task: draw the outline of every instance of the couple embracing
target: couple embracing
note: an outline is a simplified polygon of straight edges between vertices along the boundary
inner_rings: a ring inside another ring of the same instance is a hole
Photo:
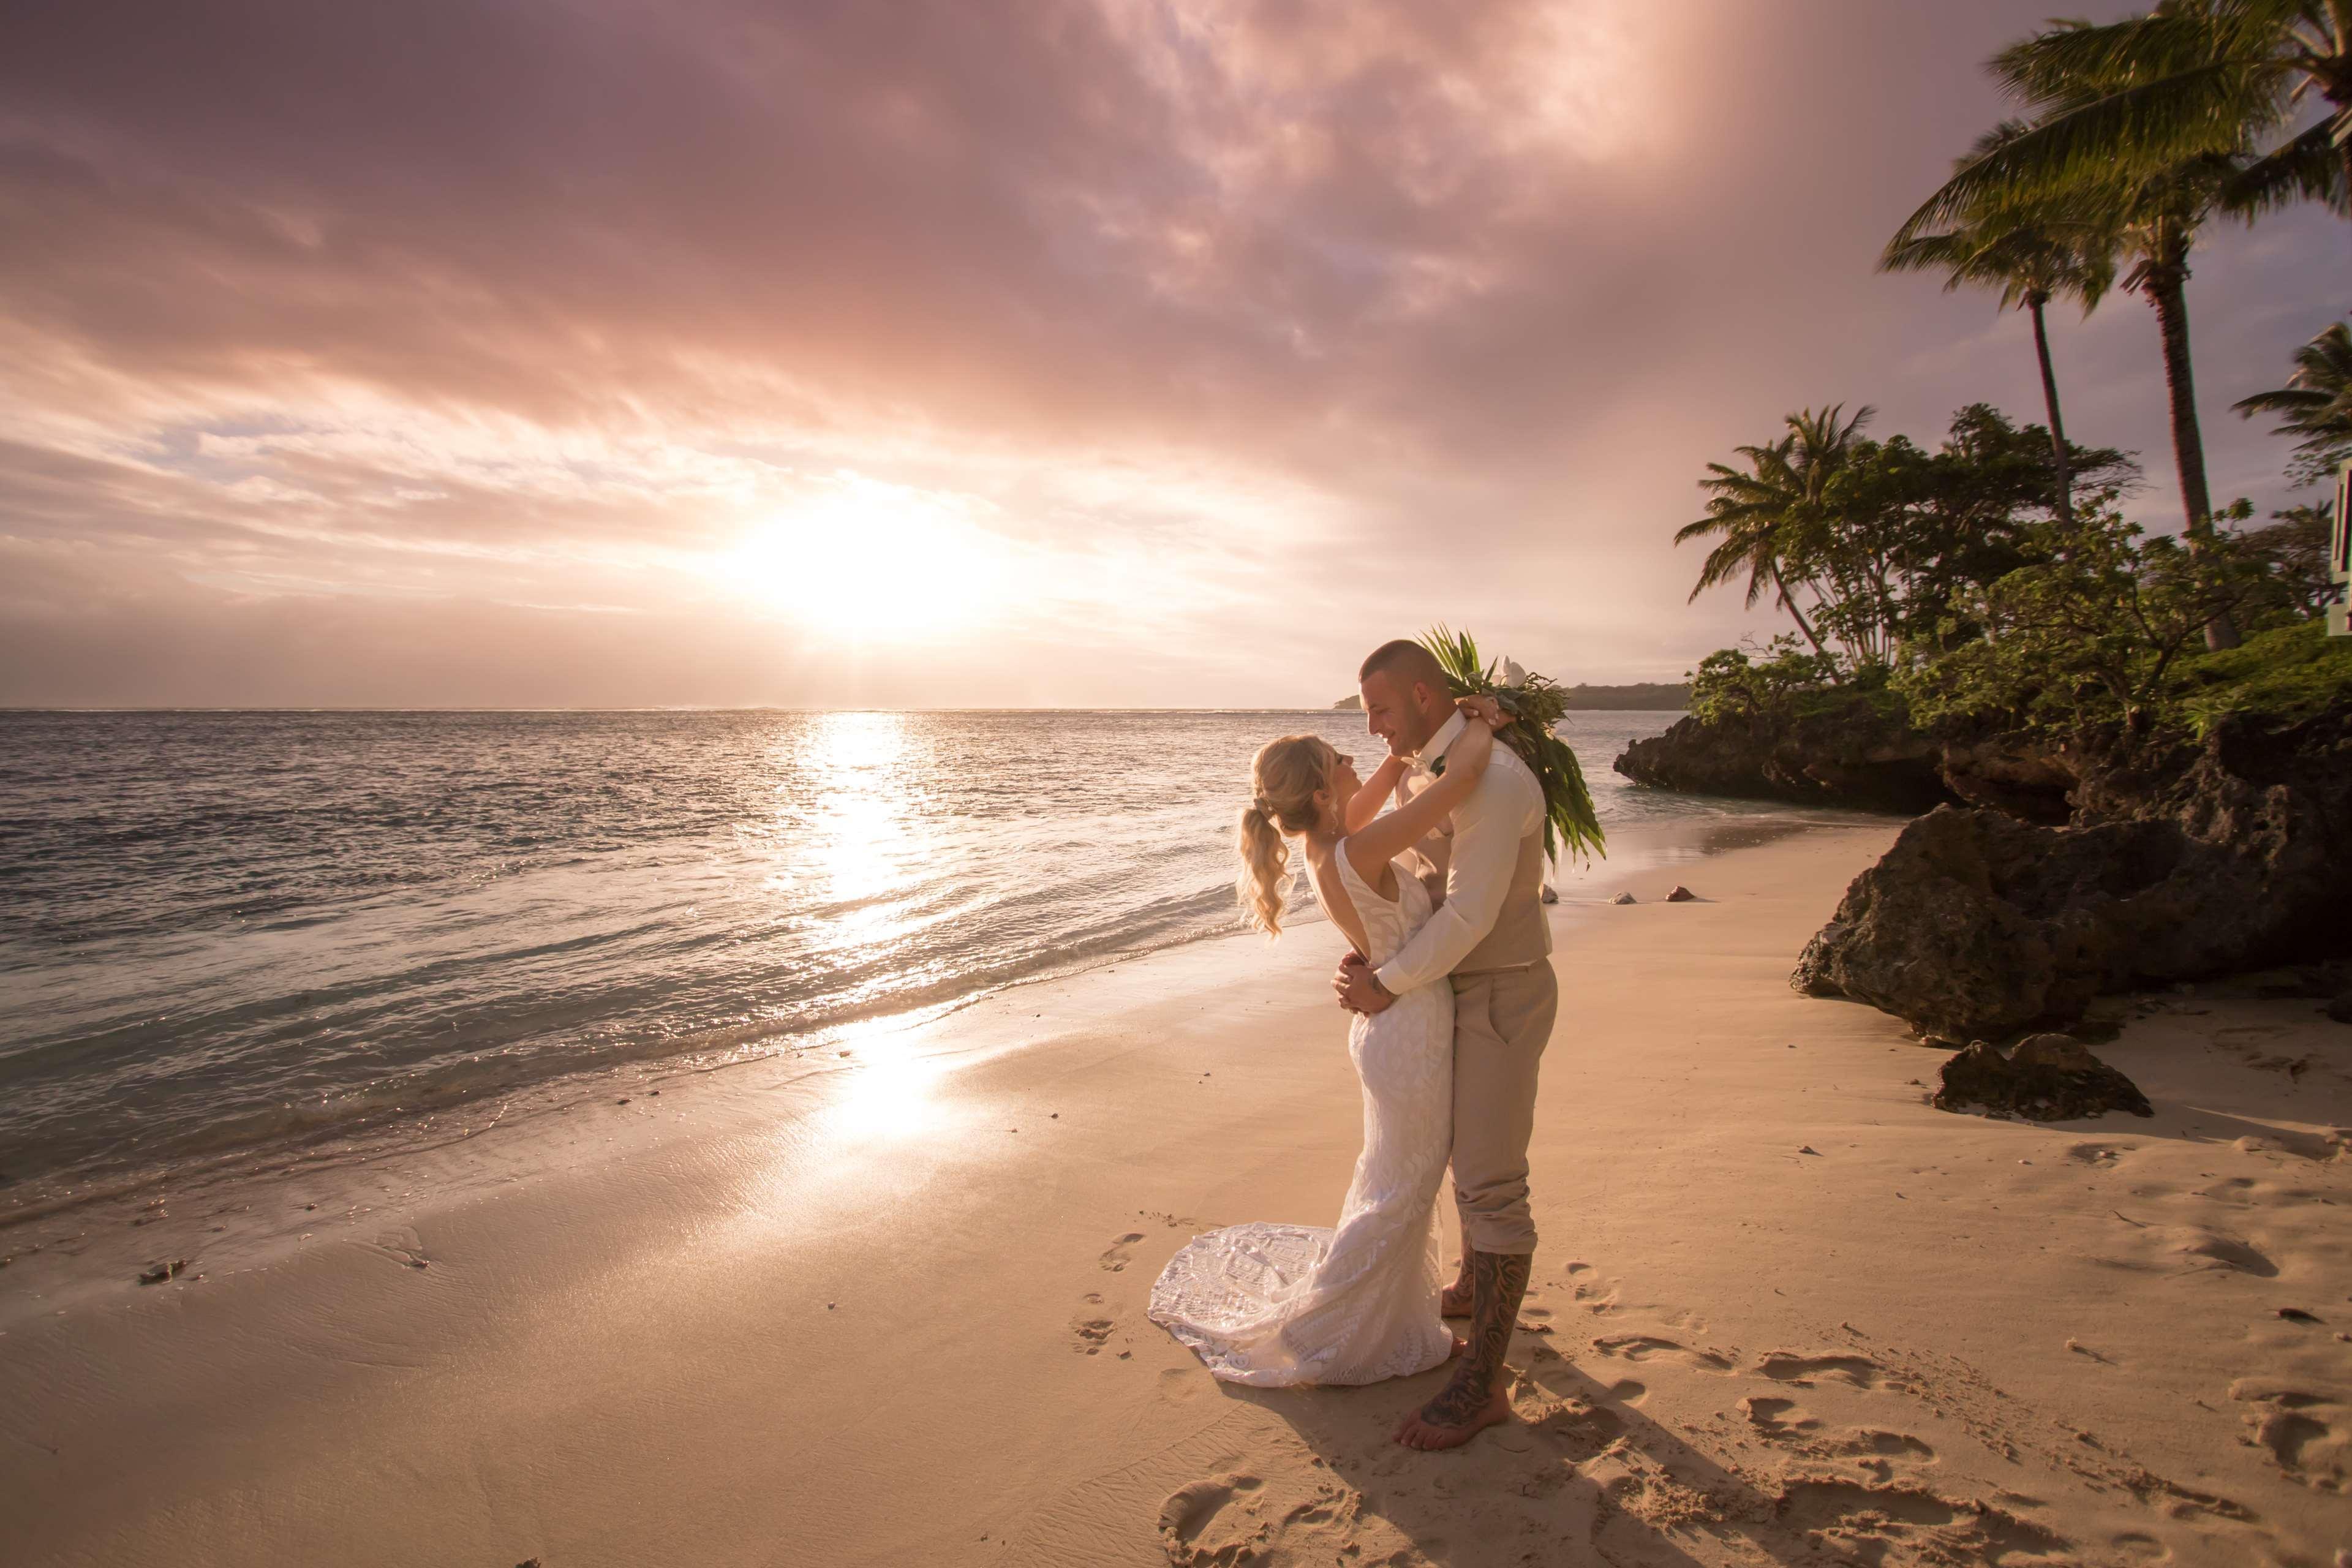
[[[1255,1221],[1195,1237],[1171,1262],[1154,1287],[1150,1313],[1222,1379],[1257,1385],[1359,1384],[1426,1371],[1459,1356],[1446,1386],[1396,1427],[1397,1441],[1423,1449],[1455,1447],[1509,1415],[1503,1368],[1537,1242],[1528,1205],[1528,1163],[1538,1063],[1558,1008],[1549,923],[1542,906],[1545,799],[1533,772],[1494,735],[1502,716],[1489,700],[1453,699],[1444,668],[1426,647],[1400,639],[1374,650],[1359,672],[1366,720],[1390,752],[1368,780],[1320,737],[1286,736],[1259,751],[1239,833],[1244,911],[1270,935],[1278,931],[1291,839],[1297,839],[1320,906],[1352,945],[1332,983],[1350,1017],[1349,1047],[1364,1095],[1364,1144],[1335,1228]],[[1442,1290],[1435,1200],[1450,1163],[1464,1242],[1457,1278]],[[1447,1317],[1468,1319],[1466,1340],[1449,1331]]]

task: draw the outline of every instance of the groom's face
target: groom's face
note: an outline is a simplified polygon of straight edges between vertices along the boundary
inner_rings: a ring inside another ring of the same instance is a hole
[[[1370,732],[1386,742],[1391,754],[1405,758],[1417,752],[1433,731],[1423,727],[1416,687],[1386,671],[1376,671],[1363,679],[1359,687]]]

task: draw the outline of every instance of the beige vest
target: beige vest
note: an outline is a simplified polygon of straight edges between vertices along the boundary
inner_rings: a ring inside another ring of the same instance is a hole
[[[1511,879],[1492,929],[1450,972],[1456,975],[1528,966],[1545,960],[1552,951],[1550,927],[1540,899],[1546,865],[1541,826],[1521,839]],[[1451,848],[1444,839],[1433,837],[1415,848],[1421,867],[1420,877],[1434,906],[1442,906],[1445,897],[1444,862]]]
[[[1540,899],[1546,863],[1541,826],[1521,840],[1511,880],[1491,931],[1454,966],[1455,974],[1527,966],[1545,960],[1552,950],[1549,922]]]

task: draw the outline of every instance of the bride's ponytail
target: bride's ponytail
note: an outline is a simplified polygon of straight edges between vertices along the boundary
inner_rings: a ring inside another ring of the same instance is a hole
[[[1289,856],[1288,846],[1270,813],[1255,801],[1241,810],[1236,845],[1244,865],[1236,886],[1247,921],[1271,936],[1277,935],[1285,900],[1283,890]]]
[[[1256,754],[1253,767],[1254,799],[1240,813],[1235,844],[1244,867],[1235,882],[1245,920],[1270,936],[1278,935],[1284,906],[1284,885],[1289,857],[1287,836],[1305,833],[1317,825],[1314,795],[1325,787],[1335,753],[1318,736],[1293,735],[1270,742]]]

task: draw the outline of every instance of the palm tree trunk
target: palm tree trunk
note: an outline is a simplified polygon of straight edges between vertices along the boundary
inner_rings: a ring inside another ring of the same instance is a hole
[[[2071,501],[2071,466],[2044,321],[2045,295],[2030,294],[2028,298],[2051,435],[2057,513],[2062,525],[2070,529],[2074,521]]]
[[[2184,287],[2187,268],[2176,264],[2151,268],[2146,292],[2158,313],[2171,416],[2171,431],[2190,548],[2194,551],[2213,539],[2211,510],[2197,412]],[[2209,622],[2205,633],[2208,648],[2234,647],[2241,640],[2231,618],[2226,613]]]
[[[1818,655],[1825,655],[1826,651],[1811,626],[1798,606],[1784,580],[1778,563],[1773,562],[1770,568],[1771,576],[1781,605],[1786,608]]]

